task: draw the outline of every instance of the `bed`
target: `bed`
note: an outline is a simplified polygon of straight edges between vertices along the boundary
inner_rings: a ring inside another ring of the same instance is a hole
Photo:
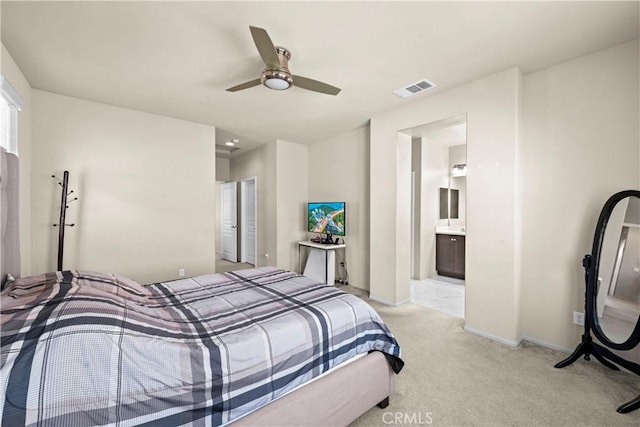
[[[1,380],[5,398],[0,400],[1,425],[220,425],[346,425],[377,404],[384,405],[393,391],[396,374],[403,368],[398,343],[376,312],[361,299],[286,270],[268,267],[207,275],[144,286],[119,275],[70,270],[10,281],[2,290],[2,317]]]

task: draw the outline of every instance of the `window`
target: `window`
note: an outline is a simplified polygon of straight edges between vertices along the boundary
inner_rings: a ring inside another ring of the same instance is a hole
[[[4,76],[0,76],[1,89],[0,104],[0,145],[9,152],[17,154],[18,142],[18,112],[22,109],[23,101],[17,92],[9,83]]]

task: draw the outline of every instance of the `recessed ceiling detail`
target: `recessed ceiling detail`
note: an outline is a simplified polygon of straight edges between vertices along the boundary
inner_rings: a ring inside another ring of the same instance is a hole
[[[234,146],[230,146],[225,144],[227,143],[216,143],[215,152],[216,150],[216,155],[219,157],[226,158],[230,158],[231,154],[238,150],[242,147]]]
[[[430,89],[436,86],[436,84],[428,80],[424,79],[417,82],[411,84],[403,88],[397,90],[392,93],[403,98],[406,98],[417,94]]]

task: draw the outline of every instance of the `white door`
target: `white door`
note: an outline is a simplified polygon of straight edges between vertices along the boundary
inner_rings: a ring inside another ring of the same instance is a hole
[[[241,192],[242,196],[241,215],[242,220],[241,233],[241,261],[251,264],[255,266],[256,260],[256,182],[255,178],[241,181]]]
[[[236,182],[222,183],[222,199],[221,203],[222,217],[222,258],[233,262],[237,262],[237,201]]]

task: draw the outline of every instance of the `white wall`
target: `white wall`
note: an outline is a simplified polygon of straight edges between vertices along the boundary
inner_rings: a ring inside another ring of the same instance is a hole
[[[277,244],[277,266],[298,272],[298,242],[306,239],[307,232],[306,213],[306,204],[308,200],[308,146],[297,143],[278,140],[276,152],[276,174],[277,188],[276,192]]]
[[[609,196],[620,190],[640,188],[639,79],[639,45],[637,41],[618,46],[528,75],[524,78],[523,138],[521,158],[523,219],[522,236],[522,334],[566,348],[571,348],[577,342],[581,328],[572,324],[572,311],[583,311],[584,281],[581,260],[585,253],[590,253],[595,226],[602,206]]]
[[[435,94],[429,98],[373,118],[371,124],[371,238],[370,263],[372,297],[392,303],[402,302],[407,279],[394,277],[403,266],[397,262],[395,245],[402,245],[403,239],[396,240],[397,227],[384,225],[397,223],[397,212],[388,206],[397,199],[398,174],[389,158],[397,158],[397,131],[465,113],[468,117],[467,175],[467,328],[513,344],[523,336],[560,348],[572,348],[578,340],[580,327],[572,325],[572,311],[583,309],[584,281],[580,262],[584,254],[590,252],[595,224],[604,201],[616,191],[640,187],[640,162],[638,41],[609,49],[526,76],[522,81],[517,69],[503,72],[471,84]]]
[[[410,256],[411,234],[411,151],[412,140],[411,136],[401,133],[396,133],[396,156],[389,161],[395,160],[396,164],[396,183],[397,185],[395,203],[396,212],[395,233],[395,256],[396,260],[395,279],[395,283],[400,283],[407,280],[411,274]],[[410,296],[407,287],[396,287],[393,301],[399,304],[410,301]],[[387,205],[393,205],[392,202]],[[373,242],[374,236],[371,237]]]
[[[272,265],[296,271],[298,267],[298,254],[297,241],[304,240],[306,233],[305,205],[308,192],[307,187],[308,167],[307,156],[308,150],[307,146],[287,141],[277,140],[231,159],[230,170],[230,181],[238,181],[256,176],[257,182],[257,210],[258,224],[256,266]]]
[[[230,181],[239,181],[246,178],[256,177],[257,204],[256,208],[257,218],[257,242],[256,267],[271,265],[277,265],[277,254],[278,250],[277,239],[276,200],[276,140],[239,156],[232,158],[230,165]]]
[[[23,99],[24,103],[23,108],[18,115],[18,145],[19,167],[19,212],[21,275],[28,276],[32,274],[33,261],[32,254],[31,211],[32,213],[31,190],[32,150],[32,98],[31,94],[32,90],[30,85],[4,45],[2,45],[0,58],[1,72]]]
[[[466,164],[466,144],[459,145],[454,145],[449,147],[449,164],[451,170],[455,164]]]
[[[454,166],[458,164],[466,164],[466,144],[462,145],[450,146],[448,150],[449,165],[448,166],[448,173],[450,177],[450,188],[459,190],[459,218],[450,218],[450,225],[455,226],[465,226],[466,222],[466,176],[456,177],[451,176],[451,172]]]
[[[216,260],[222,259],[222,189],[221,184],[225,181],[216,181],[215,186],[215,248]]]
[[[413,205],[412,214],[411,225],[413,229],[412,242],[413,255],[411,277],[417,280],[421,279],[421,272],[422,258],[426,255],[422,252],[421,243],[421,224],[422,212],[421,199],[422,201],[421,193],[422,187],[421,183],[422,179],[422,137],[412,137],[411,167],[413,175],[412,180],[413,189],[412,194],[412,201]]]
[[[215,163],[216,167],[216,181],[220,181],[225,182],[230,181],[230,159],[226,158],[216,157]]]
[[[218,157],[216,156],[215,162],[216,172],[215,195],[215,247],[216,259],[221,259],[222,249],[222,238],[221,215],[222,217],[221,208],[221,183],[230,181],[230,159]]]
[[[400,235],[403,211],[395,206],[401,198],[400,189],[403,182],[403,172],[398,170],[398,131],[467,113],[467,157],[468,171],[466,289],[466,328],[497,337],[514,344],[518,338],[519,303],[516,299],[519,278],[515,268],[516,239],[515,234],[515,163],[518,138],[519,94],[521,79],[519,70],[511,69],[460,87],[440,92],[420,101],[414,101],[406,106],[373,117],[371,121],[371,156],[370,190],[371,214],[370,273],[372,298],[396,304],[409,298],[409,273],[404,275],[405,261],[401,259],[402,247],[409,247],[410,235]]]
[[[369,126],[364,126],[309,146],[308,189],[308,201],[346,201],[346,234],[345,239],[347,246],[345,251],[350,285],[363,289],[369,289],[369,177]],[[327,153],[335,153],[328,159]]]
[[[57,253],[57,230],[51,226],[59,220],[60,188],[50,175],[62,176],[64,169],[70,172],[69,186],[79,198],[67,211],[68,223],[76,223],[75,227],[67,229],[64,268],[86,269],[119,273],[145,283],[178,277],[178,268],[185,268],[187,275],[210,273],[214,270],[214,238],[215,128],[204,125],[34,90],[32,190],[33,200],[32,222],[34,274],[55,270]]]
[[[441,225],[448,225],[447,219],[440,219],[439,211],[440,201],[440,188],[447,188],[449,184],[449,151],[447,146],[430,139],[428,134],[422,137],[422,154],[421,158],[422,168],[422,178],[420,199],[422,215],[419,219],[421,226],[420,244],[422,256],[420,262],[420,280],[436,276],[436,242],[435,227]]]

